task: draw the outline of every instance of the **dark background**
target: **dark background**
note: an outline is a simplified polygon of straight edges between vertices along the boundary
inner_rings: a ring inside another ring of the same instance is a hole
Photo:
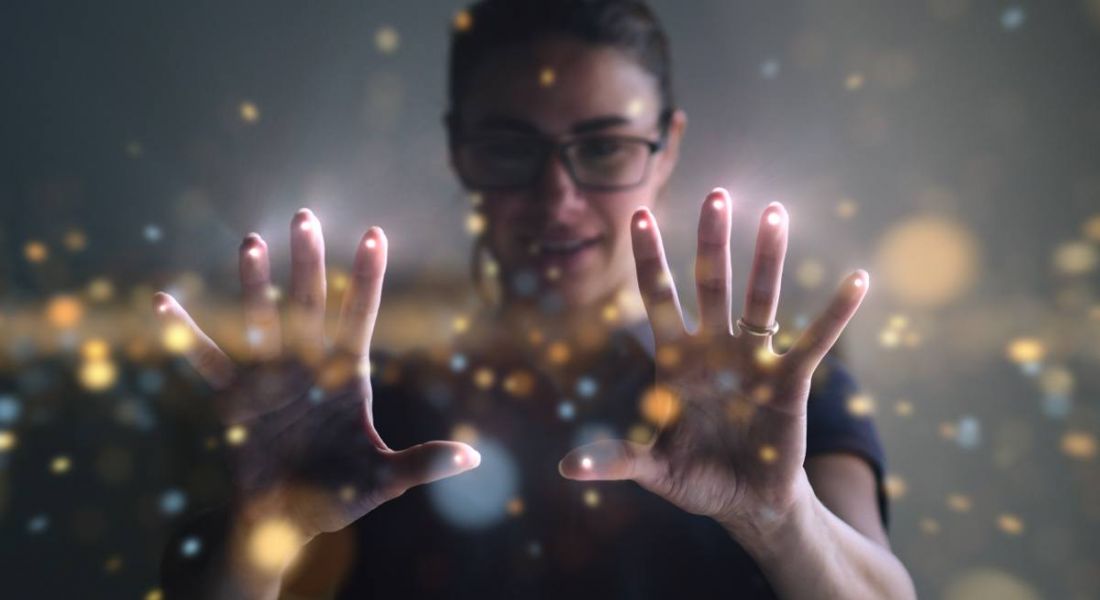
[[[772,199],[787,204],[793,224],[784,306],[789,326],[823,303],[832,282],[853,267],[869,268],[873,291],[843,342],[888,450],[893,494],[891,540],[925,598],[1100,598],[1100,471],[1097,466],[1100,317],[1097,270],[1100,232],[1100,1],[731,2],[653,1],[672,39],[677,95],[690,120],[682,161],[659,214],[680,280],[690,272],[695,207],[708,189],[724,184],[736,197],[735,262],[743,276],[756,213]],[[363,229],[378,223],[389,233],[391,263],[382,339],[398,345],[439,338],[475,302],[466,289],[469,206],[447,168],[442,125],[447,30],[460,1],[6,3],[0,9],[0,426],[16,442],[0,454],[0,570],[11,597],[143,597],[156,587],[156,558],[177,515],[160,504],[178,491],[192,509],[219,492],[202,440],[211,433],[184,391],[194,384],[185,368],[148,358],[148,296],[165,287],[215,321],[232,310],[236,247],[244,233],[258,230],[285,264],[285,230],[294,209],[309,205],[323,221],[335,278]],[[81,382],[87,340],[106,340],[119,370],[117,381],[98,391]],[[49,466],[60,455],[71,461],[70,471],[54,475]],[[244,119],[242,103],[251,103],[259,118]]]

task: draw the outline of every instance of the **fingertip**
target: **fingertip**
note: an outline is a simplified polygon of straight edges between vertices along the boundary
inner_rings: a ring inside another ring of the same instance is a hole
[[[706,197],[705,203],[716,210],[723,210],[730,206],[732,202],[729,192],[724,188],[720,187],[716,187]]]
[[[153,307],[156,313],[160,315],[166,314],[169,310],[174,301],[174,299],[168,294],[162,291],[159,291],[153,294],[152,299]]]
[[[763,217],[764,221],[769,225],[774,226],[778,226],[787,220],[788,216],[786,209],[779,201],[774,201],[769,203],[764,212]]]
[[[870,277],[868,272],[862,269],[857,269],[852,276],[852,285],[857,288],[869,289]]]
[[[646,207],[639,207],[633,212],[632,221],[634,228],[641,230],[648,230],[653,224],[654,220],[651,211]]]
[[[292,222],[292,227],[302,231],[309,231],[319,224],[319,221],[310,209],[303,207],[296,212]]]

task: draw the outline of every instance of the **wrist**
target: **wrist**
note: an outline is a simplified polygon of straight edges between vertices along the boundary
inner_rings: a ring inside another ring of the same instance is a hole
[[[787,501],[758,507],[740,513],[736,516],[716,519],[727,531],[753,558],[762,563],[774,557],[782,556],[787,549],[797,545],[808,535],[817,516],[818,501],[803,470],[800,474]]]

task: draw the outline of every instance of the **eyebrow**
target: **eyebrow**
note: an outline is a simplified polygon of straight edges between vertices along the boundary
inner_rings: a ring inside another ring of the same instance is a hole
[[[538,128],[528,121],[518,118],[500,115],[490,115],[480,120],[477,124],[476,129],[504,130],[530,134],[537,134],[541,133]],[[570,131],[575,134],[583,134],[629,124],[632,120],[616,115],[607,115],[584,120],[573,124]]]

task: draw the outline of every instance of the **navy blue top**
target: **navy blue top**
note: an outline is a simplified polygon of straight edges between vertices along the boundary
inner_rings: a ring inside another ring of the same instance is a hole
[[[379,507],[352,525],[353,562],[336,597],[343,599],[438,598],[771,598],[775,596],[755,563],[724,529],[711,519],[687,513],[632,482],[577,482],[560,477],[556,464],[569,450],[603,436],[627,438],[642,421],[637,401],[654,380],[652,341],[646,323],[613,333],[602,361],[564,389],[537,372],[520,352],[494,352],[491,358],[457,344],[443,353],[373,361],[374,423],[390,447],[401,448],[432,439],[454,439],[462,431],[475,433],[483,461],[478,469],[410,491]],[[836,452],[852,453],[866,460],[875,474],[883,523],[888,517],[883,489],[884,455],[871,420],[849,413],[846,400],[857,390],[852,377],[830,356],[815,375],[808,406],[807,456]]]

